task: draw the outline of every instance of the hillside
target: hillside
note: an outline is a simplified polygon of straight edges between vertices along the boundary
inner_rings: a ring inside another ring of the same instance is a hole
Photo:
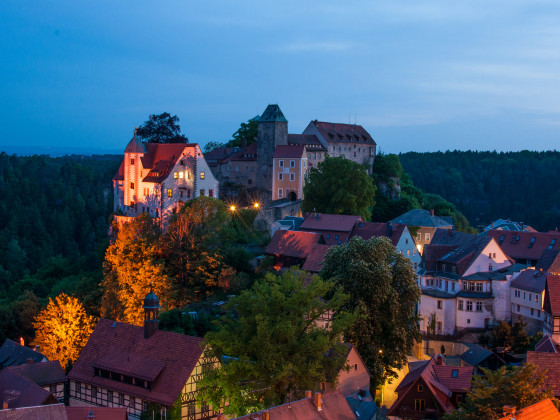
[[[499,152],[449,151],[445,152],[425,153],[410,152],[399,155],[403,168],[410,176],[415,186],[428,193],[440,195],[455,205],[467,218],[472,226],[478,227],[487,224],[498,218],[507,218],[528,224],[539,230],[549,230],[557,228],[560,221],[560,180],[557,175],[560,171],[560,152]]]

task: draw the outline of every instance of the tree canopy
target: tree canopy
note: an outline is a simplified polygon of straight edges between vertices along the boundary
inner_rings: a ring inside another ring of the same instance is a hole
[[[471,391],[467,393],[465,401],[458,409],[449,414],[444,416],[444,420],[459,420],[498,419],[503,417],[503,407],[507,405],[514,406],[520,409],[536,403],[546,398],[550,398],[557,403],[552,389],[545,386],[545,373],[530,363],[521,367],[511,366],[507,369],[505,365],[495,371],[481,368],[483,375],[474,375]]]
[[[269,274],[255,283],[251,289],[230,300],[225,307],[226,315],[219,320],[216,331],[208,333],[205,338],[212,355],[222,362],[221,366],[207,373],[200,385],[199,401],[205,401],[213,406],[219,406],[225,398],[230,404],[224,408],[226,414],[238,416],[283,403],[290,397],[294,399],[302,397],[306,389],[312,389],[317,382],[326,381],[330,374],[337,372],[343,367],[349,347],[341,343],[342,334],[356,319],[352,313],[341,311],[341,306],[347,302],[347,297],[332,283],[323,281],[320,277],[314,275],[306,286],[308,273],[292,269],[279,276]],[[327,329],[318,324],[322,316],[329,311],[337,313]],[[329,300],[323,297],[330,293]]]
[[[311,168],[308,173],[308,179],[304,188],[304,199],[302,205],[302,210],[308,212],[315,211],[325,213],[355,215],[360,215],[366,220],[370,220],[372,208],[375,204],[374,198],[376,189],[364,166],[342,157],[326,157],[324,161],[319,163],[316,168]]]
[[[360,316],[355,324],[346,334],[346,339],[354,344],[372,375],[372,380],[378,384],[396,376],[397,370],[405,366],[414,342],[420,339],[418,318],[414,313],[415,305],[421,294],[420,288],[416,283],[416,275],[409,259],[396,250],[388,238],[374,238],[367,240],[354,236],[348,243],[329,249],[325,257],[321,274],[323,278],[332,280],[344,290],[350,297],[346,304],[345,309],[357,307]]]
[[[62,293],[53,300],[49,298],[49,302],[46,308],[38,314],[34,323],[36,331],[36,340],[41,346],[41,351],[49,360],[58,360],[64,369],[70,362],[74,362],[85,345],[95,326],[95,321],[93,317],[87,315],[83,305],[75,298]]]
[[[179,125],[179,117],[176,115],[172,116],[167,112],[155,115],[150,115],[148,120],[138,127],[137,132],[137,136],[142,140],[149,143],[188,143],[188,138],[181,133],[181,129]]]
[[[225,147],[242,147],[244,143],[246,147],[257,141],[258,131],[258,122],[259,116],[250,119],[246,122],[241,122],[239,129],[232,135],[232,139],[226,143]]]

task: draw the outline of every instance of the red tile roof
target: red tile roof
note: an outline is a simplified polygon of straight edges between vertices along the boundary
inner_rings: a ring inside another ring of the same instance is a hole
[[[322,234],[310,232],[277,230],[266,248],[265,253],[271,255],[279,255],[304,259],[311,253],[315,245],[321,242]]]
[[[390,237],[393,246],[396,246],[406,226],[407,225],[401,224],[369,222],[359,223],[352,236],[359,236],[366,240],[370,239],[373,237]]]
[[[354,143],[362,142],[368,144],[375,145],[376,143],[367,131],[360,125],[344,124],[340,123],[320,122],[316,120],[312,122],[323,137],[328,143],[337,143],[341,142]]]
[[[528,351],[527,354],[526,363],[534,364],[540,370],[547,370],[547,377],[545,380],[545,385],[553,389],[554,394],[556,397],[560,396],[560,353],[549,353],[532,351]]]
[[[355,420],[356,416],[349,406],[347,401],[339,391],[327,393],[322,395],[321,412],[316,408],[313,402],[313,397],[270,408],[266,410],[269,414],[269,420]],[[241,416],[235,420],[247,420],[262,419],[262,412]]]
[[[253,144],[221,160],[220,163],[224,164],[225,163],[235,161],[256,161],[257,157],[257,143],[253,143]]]
[[[127,420],[128,418],[126,408],[100,407],[65,407],[66,413],[68,420],[85,420],[89,418],[88,415],[92,412],[95,420]]]
[[[273,158],[301,158],[305,151],[305,145],[280,145],[276,147]]]
[[[319,213],[310,213],[305,218],[300,227],[301,230],[306,231],[314,231],[312,230],[326,231],[345,232],[350,233],[358,223],[364,222],[360,216],[348,215],[323,214]]]
[[[68,376],[69,379],[95,385],[142,398],[149,401],[171,406],[180,394],[182,389],[200,357],[202,353],[202,338],[188,336],[166,331],[157,331],[148,339],[144,338],[144,328],[136,326],[104,319],[100,320]],[[137,377],[143,377],[152,376],[159,366],[165,365],[152,384],[152,389],[146,389],[141,387],[94,375],[94,366],[100,363],[110,366],[116,366],[122,363],[122,369]],[[125,363],[124,358],[130,356]]]
[[[331,247],[331,245],[323,244],[316,244],[312,249],[301,269],[307,271],[314,273],[320,273],[324,259],[327,252]]]
[[[8,367],[8,369],[20,376],[24,377],[38,385],[42,386],[52,384],[66,382],[67,378],[61,366],[59,361],[53,361],[51,362],[44,362]]]
[[[560,275],[547,275],[546,277],[545,298],[543,303],[543,307],[544,311],[555,316],[560,316]]]
[[[44,405],[40,406],[22,407],[6,410],[0,410],[0,420],[66,420],[67,418],[64,404],[60,403],[58,404]],[[81,420],[87,420],[84,416]]]
[[[556,408],[551,400],[548,398],[539,402],[520,410],[516,411],[514,414],[505,416],[498,420],[560,420],[560,414]]]
[[[5,369],[0,372],[0,394],[3,398],[3,402],[8,401],[8,408],[29,407],[41,405],[54,404],[59,402],[52,394],[26,378],[19,375],[10,369]]]
[[[117,174],[111,179],[114,181],[123,181],[124,179],[124,160],[123,160],[120,165]]]
[[[510,257],[516,259],[525,259],[538,260],[546,249],[560,249],[560,232],[521,232],[523,231],[512,232],[500,230],[489,230],[488,235],[494,238],[498,243],[504,252]],[[533,237],[535,240],[531,244]]]

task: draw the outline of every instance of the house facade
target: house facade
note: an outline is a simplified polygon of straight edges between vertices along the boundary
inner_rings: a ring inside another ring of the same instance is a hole
[[[554,342],[559,343],[560,341],[560,275],[547,275],[546,277],[544,302],[543,309],[545,313],[543,333],[551,338]]]
[[[276,147],[273,159],[273,177],[272,200],[276,200],[286,198],[291,201],[295,201],[303,199],[303,188],[305,184],[305,176],[308,168],[307,163],[308,162],[307,153],[303,145],[287,145]]]
[[[134,136],[125,149],[124,157],[117,174],[113,179],[114,195],[114,210],[118,215],[131,218],[143,213],[149,214],[153,217],[165,220],[169,218],[181,203],[200,196],[219,197],[217,181],[205,160],[198,144],[182,143],[166,144],[144,143],[138,139],[135,131]]]
[[[544,302],[546,275],[543,271],[532,269],[527,269],[518,274],[511,283],[510,297],[511,299],[511,311],[513,319],[522,319],[527,325],[526,329],[532,336],[542,330],[545,317],[543,309]]]

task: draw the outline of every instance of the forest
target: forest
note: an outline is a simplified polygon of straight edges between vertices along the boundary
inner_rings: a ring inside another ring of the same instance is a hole
[[[472,226],[479,228],[489,224],[494,220],[502,218],[525,223],[541,231],[553,230],[558,227],[560,219],[560,180],[554,175],[560,172],[560,152],[555,151],[539,152],[524,151],[518,152],[501,152],[447,151],[445,152],[423,153],[410,152],[398,155],[403,167],[417,187],[426,192],[440,195],[455,205],[467,218]]]

